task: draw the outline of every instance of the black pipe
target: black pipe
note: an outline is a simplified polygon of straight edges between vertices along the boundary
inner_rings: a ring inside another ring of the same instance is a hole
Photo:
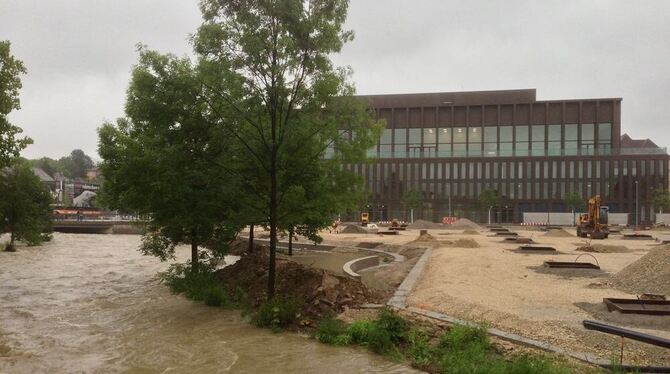
[[[661,337],[622,328],[594,321],[584,320],[583,324],[586,329],[598,331],[623,337],[638,341],[670,349],[670,339],[666,339]]]
[[[612,364],[610,365],[599,365],[604,368],[615,372],[648,373],[670,373],[670,367],[645,366],[621,365]]]

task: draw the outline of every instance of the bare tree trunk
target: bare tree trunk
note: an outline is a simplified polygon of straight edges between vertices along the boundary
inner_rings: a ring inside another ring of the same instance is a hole
[[[254,242],[254,224],[252,224],[248,225],[250,226],[249,241],[248,252],[251,253],[253,252],[254,245],[253,240]]]
[[[288,248],[288,252],[289,256],[292,256],[292,244],[293,240],[294,230],[292,227],[290,230],[289,228],[289,237]]]

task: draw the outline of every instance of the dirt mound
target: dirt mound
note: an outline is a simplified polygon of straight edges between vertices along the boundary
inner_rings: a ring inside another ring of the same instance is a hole
[[[461,238],[456,240],[449,246],[460,248],[479,248],[480,246],[475,240],[468,238]]]
[[[575,249],[577,251],[596,253],[622,253],[631,252],[631,250],[625,246],[609,245],[597,244],[592,245],[582,246]]]
[[[243,240],[238,238],[233,241],[230,245],[229,250],[229,254],[239,256],[249,251],[248,250],[249,244],[247,240]],[[255,242],[255,246],[257,246],[256,244]]]
[[[441,223],[436,223],[424,220],[417,220],[407,226],[408,229],[441,229],[446,228],[444,227],[446,226]]]
[[[635,262],[627,266],[612,277],[610,281],[616,288],[633,293],[650,293],[670,295],[670,245],[666,245],[653,249],[647,254]]]
[[[557,229],[559,230],[550,230],[543,236],[546,237],[571,237],[575,236],[562,229]]]
[[[478,230],[482,228],[477,224],[466,218],[461,218],[449,225],[444,225],[447,227],[445,228],[456,229],[467,229]]]
[[[335,275],[324,270],[311,268],[294,262],[278,259],[276,270],[276,295],[293,298],[302,302],[301,318],[315,320],[330,314],[338,314],[350,307],[356,307],[366,303],[381,303],[385,301],[380,294],[369,289],[359,281],[347,277]],[[267,246],[261,251],[243,255],[239,261],[216,272],[217,277],[229,294],[234,295],[238,287],[246,292],[250,303],[253,308],[260,306],[267,296],[268,266]]]
[[[465,229],[462,234],[467,235],[478,235],[479,233],[478,231],[471,229]]]
[[[413,242],[436,242],[437,240],[435,237],[428,233],[423,233],[418,236],[418,238]]]
[[[365,234],[369,233],[366,229],[360,226],[354,225],[349,225],[344,228],[344,229],[340,231],[340,233],[351,234]]]

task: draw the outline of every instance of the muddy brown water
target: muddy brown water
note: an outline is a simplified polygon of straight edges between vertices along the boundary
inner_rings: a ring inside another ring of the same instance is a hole
[[[136,250],[140,242],[139,236],[120,235],[55,234],[52,242],[41,247],[21,248],[15,253],[0,252],[0,373],[117,373],[343,373],[405,373],[414,371],[406,366],[392,362],[359,348],[342,348],[327,346],[301,335],[288,333],[275,334],[252,326],[241,317],[239,312],[209,307],[172,294],[156,280],[155,274],[168,266],[154,258],[143,256]],[[183,261],[188,255],[188,248],[178,248],[178,255]]]

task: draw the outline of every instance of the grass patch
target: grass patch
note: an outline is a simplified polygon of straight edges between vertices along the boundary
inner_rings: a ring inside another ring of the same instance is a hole
[[[296,320],[299,312],[301,303],[294,299],[290,298],[276,297],[264,302],[252,318],[252,322],[259,327],[269,327],[275,330],[288,326]]]
[[[409,323],[390,309],[384,309],[374,321],[357,321],[346,327],[341,321],[330,318],[323,319],[313,336],[322,343],[334,345],[343,345],[354,344],[364,346],[376,353],[406,360],[416,367],[431,372],[454,374],[468,373],[556,374],[569,373],[573,371],[562,364],[540,355],[530,355],[510,357],[504,357],[495,351],[484,327],[476,326],[455,325],[447,332],[438,338],[430,338],[425,331],[411,327]]]

